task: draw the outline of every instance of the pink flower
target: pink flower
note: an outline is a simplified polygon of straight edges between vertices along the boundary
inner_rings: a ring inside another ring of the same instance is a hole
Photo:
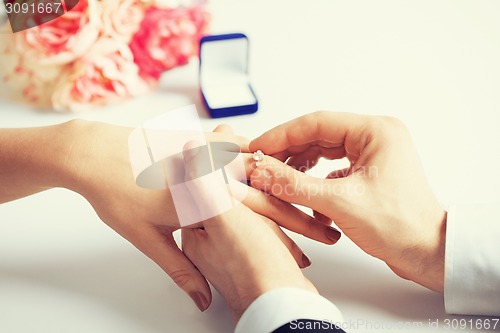
[[[121,40],[127,43],[129,43],[133,36],[137,31],[144,16],[144,11],[142,2],[137,0],[106,0],[102,2],[102,11],[103,33],[106,36]]]
[[[2,59],[2,66],[0,66],[0,76],[4,82],[6,82],[11,91],[10,93],[12,97],[37,108],[51,107],[51,98],[57,79],[68,67],[67,65],[40,65],[31,61],[16,50],[14,40],[14,35],[10,32],[0,33],[0,52]]]
[[[207,2],[204,0],[150,0],[147,2],[152,4],[150,5],[159,8],[175,8],[181,6],[189,7],[196,4],[204,4]]]
[[[84,56],[73,64],[71,70],[59,80],[52,98],[52,104],[56,110],[69,110],[78,112],[88,110],[94,105],[104,105],[121,101],[128,98],[142,94],[147,91],[148,87],[140,77],[137,65],[133,62],[133,56],[129,48],[125,43],[109,38],[100,38]]]
[[[54,20],[36,27],[20,32],[16,34],[16,44],[19,53],[23,54],[34,62],[42,64],[64,64],[69,63],[86,53],[91,46],[98,38],[101,24],[97,0],[80,0],[78,4],[70,11],[64,15]]]
[[[138,32],[134,36],[130,45],[136,63],[139,67],[141,75],[147,78],[159,79],[160,75],[165,71],[180,65],[186,64],[190,57],[198,54],[199,40],[205,32],[208,26],[209,16],[204,7],[199,5],[188,8],[183,6],[173,9],[160,9],[156,7],[152,7],[147,10],[143,21]]]

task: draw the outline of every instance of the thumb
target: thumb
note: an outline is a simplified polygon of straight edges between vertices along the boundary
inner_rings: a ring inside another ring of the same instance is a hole
[[[211,172],[211,166],[209,162],[209,154],[206,144],[205,146],[201,143],[197,141],[193,140],[188,142],[184,145],[182,153],[184,162],[185,172],[185,181],[192,180]]]
[[[259,166],[254,169],[250,177],[251,185],[256,188],[287,202],[297,204],[308,207],[316,211],[333,219],[333,213],[342,200],[339,195],[345,192],[345,183],[344,179],[321,179],[302,173],[272,157],[266,156]]]

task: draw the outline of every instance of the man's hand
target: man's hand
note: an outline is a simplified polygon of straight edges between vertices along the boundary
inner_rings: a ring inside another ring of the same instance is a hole
[[[302,251],[273,221],[252,211],[240,202],[228,211],[219,214],[218,204],[213,201],[214,186],[218,185],[211,180],[191,182],[189,190],[197,209],[204,212],[212,212],[217,215],[202,222],[203,229],[182,229],[183,250],[200,271],[224,297],[232,311],[236,322],[252,302],[261,295],[275,288],[294,287],[318,293],[315,288],[302,274],[299,267],[306,267],[311,263]],[[191,146],[187,145],[184,153],[187,181],[198,179],[200,166],[204,164],[203,155],[197,147],[198,143],[193,142]]]
[[[427,181],[407,129],[400,121],[392,118],[329,112],[317,112],[291,121],[271,130],[249,144],[252,151],[260,150],[269,155],[251,176],[252,185],[283,200],[312,208],[316,217],[324,223],[334,222],[350,238],[367,253],[384,260],[395,273],[441,293],[444,287],[444,261],[446,213],[440,206]],[[313,178],[302,172],[314,167],[321,157],[332,159],[348,158],[351,166],[345,170],[335,170],[324,179]]]

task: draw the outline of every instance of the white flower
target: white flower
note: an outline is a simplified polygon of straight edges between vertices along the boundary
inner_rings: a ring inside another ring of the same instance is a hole
[[[105,36],[108,36],[128,43],[134,34],[137,31],[144,16],[144,10],[142,6],[142,2],[135,0],[107,0],[102,2],[102,12],[103,32]]]
[[[68,67],[64,65],[42,65],[32,62],[24,55],[18,52],[15,46],[15,38],[13,33],[4,31],[0,33],[0,52],[2,59],[2,66],[0,66],[1,77],[3,81],[7,83],[13,93],[12,97],[37,108],[47,107],[51,107],[51,97],[57,80]]]

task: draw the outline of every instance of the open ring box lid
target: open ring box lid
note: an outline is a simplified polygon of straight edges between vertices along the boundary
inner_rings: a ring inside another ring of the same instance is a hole
[[[258,109],[258,100],[251,86],[248,71],[249,47],[249,41],[246,35],[239,33],[230,34],[206,36],[201,39],[200,44],[200,88],[203,101],[212,118],[216,118],[255,113]]]

